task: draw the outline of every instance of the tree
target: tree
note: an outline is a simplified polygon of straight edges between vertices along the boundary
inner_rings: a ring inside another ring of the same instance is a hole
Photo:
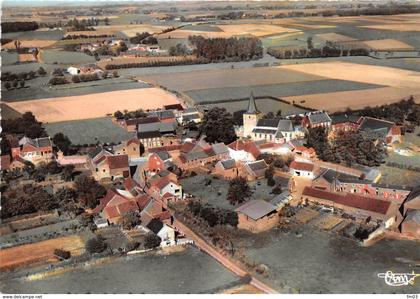
[[[13,87],[16,88],[17,88],[19,84],[18,80],[14,80],[12,83]]]
[[[125,230],[129,230],[135,227],[141,223],[139,215],[135,212],[134,211],[130,211],[128,212],[122,216],[122,226]]]
[[[212,143],[218,142],[222,142],[226,144],[230,143],[236,140],[236,134],[235,134],[233,118],[231,114],[227,112],[225,108],[215,107],[205,113],[204,118],[200,126],[200,134],[206,136],[206,141]]]
[[[47,74],[47,73],[43,67],[39,67],[39,69],[37,71],[38,75],[43,76]]]
[[[112,73],[114,78],[120,77],[119,76],[119,75],[117,71],[115,70],[114,69],[113,73]]]
[[[144,243],[144,247],[147,249],[152,249],[157,247],[160,246],[162,240],[161,239],[161,238],[153,233],[148,233],[145,238]]]
[[[93,208],[99,203],[98,199],[102,197],[106,194],[106,190],[103,186],[96,182],[94,178],[86,175],[79,175],[75,181],[75,189],[77,194],[80,201],[81,206],[85,208]]]
[[[117,111],[114,113],[114,117],[117,119],[123,119],[124,115],[121,111]]]
[[[52,73],[52,75],[57,76],[64,76],[64,74],[61,68],[55,68]]]
[[[10,82],[6,81],[8,82],[5,82],[5,88],[8,90],[10,90],[11,86]]]
[[[69,181],[73,180],[73,173],[75,166],[71,164],[67,165],[65,165],[62,170],[61,177],[61,179],[65,181]]]
[[[312,37],[308,37],[307,40],[307,46],[308,50],[312,50],[313,48],[313,39]]]
[[[252,192],[245,178],[241,177],[239,177],[232,179],[229,183],[229,187],[227,197],[228,201],[233,205],[239,204],[244,202],[249,198],[252,196]]]
[[[65,211],[73,213],[76,213],[78,208],[77,194],[75,190],[71,188],[63,187],[59,188],[54,195],[54,196],[60,207],[61,208]]]
[[[278,185],[272,189],[272,193],[275,194],[280,194],[282,193],[282,189],[280,185]]]
[[[61,249],[55,249],[54,251],[54,255],[60,259],[65,260],[69,259],[71,257],[71,253],[72,252]]]
[[[59,132],[54,135],[52,139],[53,143],[66,155],[70,152],[72,144],[69,138],[65,135],[63,133]]]
[[[72,80],[73,83],[77,83],[81,82],[80,76],[78,75],[73,75],[71,80]]]
[[[86,249],[90,254],[99,253],[103,252],[107,247],[107,245],[101,237],[96,237],[89,239],[86,244]]]
[[[47,172],[52,175],[61,173],[62,169],[62,167],[55,161],[50,161],[46,166]]]

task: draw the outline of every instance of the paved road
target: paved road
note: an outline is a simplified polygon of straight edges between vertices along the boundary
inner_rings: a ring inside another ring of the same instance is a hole
[[[194,243],[197,247],[205,252],[215,259],[231,271],[237,275],[241,277],[249,276],[251,274],[244,270],[228,258],[220,253],[217,249],[210,245],[203,239],[199,236],[183,223],[177,219],[175,219],[173,225],[176,229],[182,232],[188,238],[194,241]],[[273,289],[265,284],[254,277],[251,277],[251,285],[266,293],[271,294],[277,294],[278,292]]]

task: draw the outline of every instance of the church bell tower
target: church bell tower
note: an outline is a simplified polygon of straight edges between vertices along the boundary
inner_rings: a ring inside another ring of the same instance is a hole
[[[247,111],[243,114],[243,118],[244,136],[245,137],[251,136],[252,130],[256,127],[258,120],[262,117],[262,113],[257,109],[254,97],[252,90],[250,96],[249,100],[248,107]]]

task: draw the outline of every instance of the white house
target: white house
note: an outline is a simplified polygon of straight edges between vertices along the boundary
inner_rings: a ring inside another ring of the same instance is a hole
[[[80,69],[75,67],[69,67],[68,66],[67,71],[70,75],[78,75],[80,73]]]
[[[308,178],[312,179],[315,177],[314,172],[314,164],[310,163],[303,162],[299,161],[293,161],[290,165],[290,171],[293,176],[305,177]]]
[[[176,244],[175,236],[175,232],[174,229],[157,219],[152,219],[147,225],[146,227],[152,232],[161,238],[161,247],[171,246]]]
[[[261,152],[258,147],[254,142],[250,140],[245,140],[239,139],[235,141],[228,145],[229,154],[230,158],[234,159],[236,161],[248,162],[249,161],[256,161],[259,156]]]
[[[158,192],[161,197],[167,193],[168,193],[179,198],[183,198],[183,191],[182,186],[173,181],[166,177],[163,177],[152,183],[152,188],[154,187]]]

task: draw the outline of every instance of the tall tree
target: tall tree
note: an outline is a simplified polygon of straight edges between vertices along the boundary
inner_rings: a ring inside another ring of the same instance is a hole
[[[229,187],[227,197],[228,201],[233,205],[239,204],[244,202],[252,196],[252,192],[245,178],[241,177],[239,177],[232,179],[229,183]]]
[[[202,134],[206,136],[206,141],[212,143],[219,142],[223,142],[226,144],[233,142],[237,137],[235,133],[234,127],[234,123],[232,115],[223,108],[215,107],[209,111],[205,113],[204,118],[199,130],[201,135]]]

